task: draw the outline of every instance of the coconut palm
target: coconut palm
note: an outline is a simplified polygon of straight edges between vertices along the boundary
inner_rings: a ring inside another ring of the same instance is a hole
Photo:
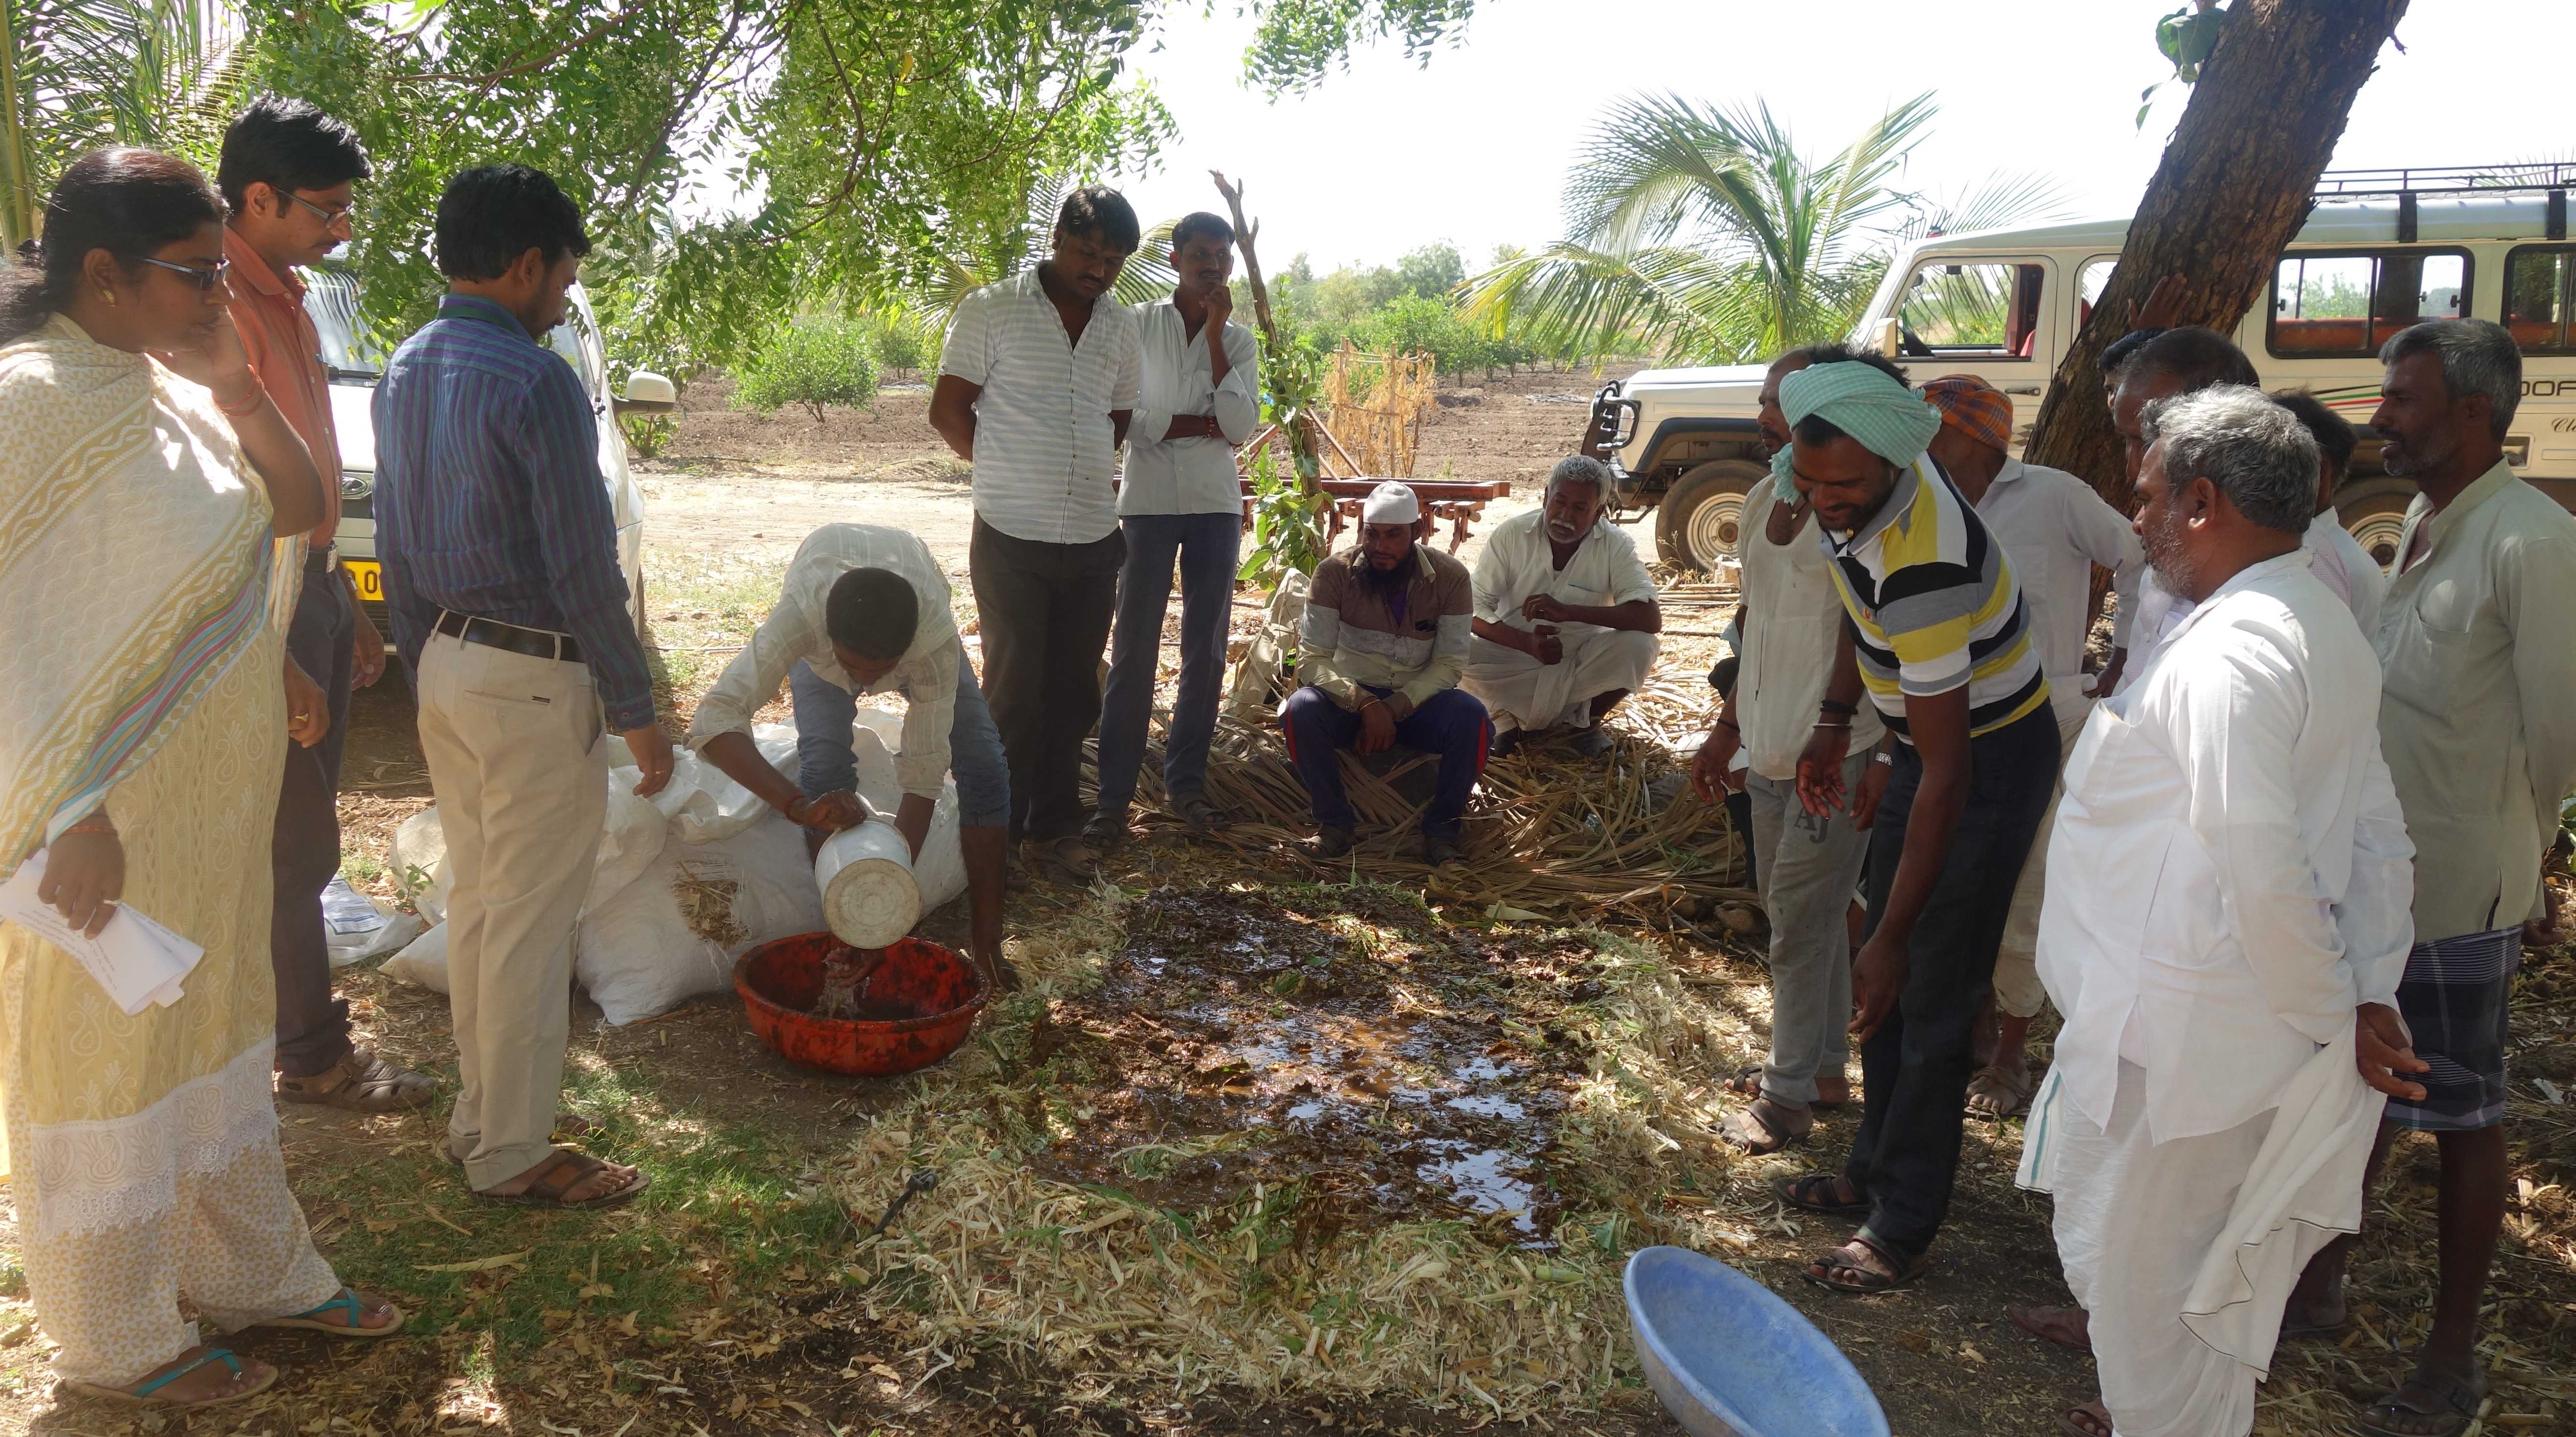
[[[36,234],[43,200],[64,164],[85,150],[108,143],[143,144],[210,160],[240,87],[246,57],[241,28],[219,0],[0,0],[0,235],[11,249]]]
[[[1927,93],[1893,107],[1839,152],[1819,162],[1803,156],[1765,104],[1723,111],[1674,95],[1629,97],[1613,105],[1579,155],[1564,190],[1568,237],[1538,253],[1512,258],[1472,278],[1459,290],[1469,322],[1520,338],[1543,352],[1594,356],[1643,350],[1704,360],[1740,360],[1846,333],[1881,277],[1893,242],[1932,229],[1983,228],[2035,219],[2056,207],[2055,189],[2041,180],[1999,176],[1960,200],[1945,203],[1901,190],[1893,183],[1938,110]]]

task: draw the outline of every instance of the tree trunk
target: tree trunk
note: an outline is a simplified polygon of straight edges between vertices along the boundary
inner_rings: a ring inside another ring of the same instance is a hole
[[[2025,452],[2029,461],[2078,473],[2125,513],[2131,491],[2096,360],[2102,349],[2128,331],[2127,315],[2163,275],[2179,276],[2184,290],[2176,321],[2230,334],[2266,292],[2278,256],[2308,217],[2314,188],[2345,125],[2351,107],[2408,0],[2236,0],[2133,220],[2111,282],[2053,378]]]

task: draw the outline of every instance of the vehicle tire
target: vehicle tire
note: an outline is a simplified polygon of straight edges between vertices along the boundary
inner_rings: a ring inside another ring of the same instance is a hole
[[[1667,563],[1714,573],[1720,559],[1735,553],[1745,494],[1769,474],[1766,466],[1749,460],[1722,460],[1703,464],[1687,472],[1667,490],[1659,505],[1657,528],[1658,555]]]
[[[2393,570],[2398,558],[2405,516],[2416,490],[2410,481],[2384,476],[2339,488],[2333,500],[2338,521],[2384,569]]]

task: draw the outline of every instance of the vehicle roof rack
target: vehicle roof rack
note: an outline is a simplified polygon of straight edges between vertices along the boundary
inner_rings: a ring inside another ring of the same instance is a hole
[[[2538,192],[2576,188],[2576,161],[2537,161],[2496,165],[2330,170],[2321,175],[2314,195],[2320,200],[2388,197],[2402,194],[2489,195]]]
[[[2426,195],[2450,198],[2483,198],[2522,194],[2544,195],[2546,239],[2567,239],[2567,193],[2576,183],[2576,161],[2529,161],[2495,165],[2333,170],[2321,174],[2314,196],[2316,202],[2394,197],[2398,202],[2398,241],[2411,244],[2417,237],[2418,200]]]

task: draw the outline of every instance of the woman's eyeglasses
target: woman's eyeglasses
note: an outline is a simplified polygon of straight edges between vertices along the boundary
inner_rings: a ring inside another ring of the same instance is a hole
[[[165,269],[188,277],[200,293],[208,293],[224,282],[229,266],[229,260],[221,260],[211,268],[198,268],[155,259],[147,256],[135,256],[141,263]]]

